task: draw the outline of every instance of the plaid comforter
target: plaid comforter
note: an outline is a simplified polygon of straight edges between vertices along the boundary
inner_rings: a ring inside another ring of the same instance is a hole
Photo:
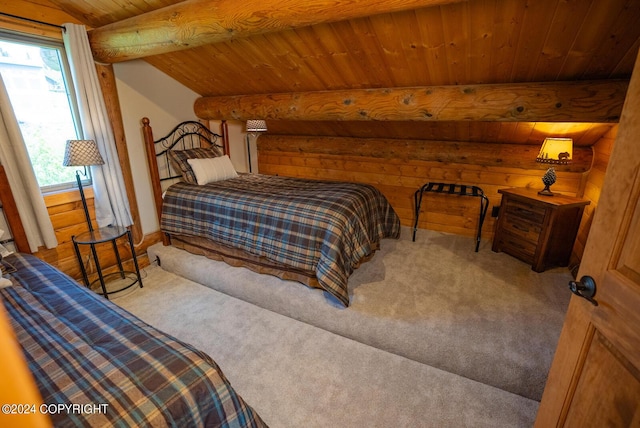
[[[33,256],[15,255],[7,259],[18,269],[12,274],[14,285],[0,290],[0,295],[43,399],[44,405],[91,405],[92,412],[48,412],[55,426],[99,426],[140,427],[145,426],[206,427],[256,427],[265,426],[259,416],[238,396],[214,361],[207,355],[153,328],[100,296],[80,286],[64,274]]]
[[[239,177],[207,184],[203,186],[179,183],[168,188],[164,199],[161,228],[164,232],[203,237],[231,247],[241,249],[251,254],[264,257],[279,264],[315,273],[320,286],[347,306],[349,302],[347,279],[364,257],[372,254],[383,237],[398,238],[400,231],[399,218],[384,196],[373,186],[353,183],[310,180],[255,174],[241,174]]]

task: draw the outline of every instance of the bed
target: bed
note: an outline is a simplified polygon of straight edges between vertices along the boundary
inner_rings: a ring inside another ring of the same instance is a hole
[[[384,238],[399,238],[400,220],[387,200],[373,185],[346,182],[313,180],[229,171],[228,146],[224,122],[222,134],[215,134],[197,122],[188,122],[179,125],[166,136],[155,141],[148,118],[142,120],[160,227],[167,237],[164,242],[197,254],[224,261],[234,266],[245,266],[257,272],[271,274],[324,290],[345,306],[349,306],[348,277],[361,263],[371,258]],[[216,180],[208,181],[207,175],[215,175]],[[204,160],[207,155],[213,160]]]
[[[45,404],[51,410],[49,415],[54,426],[183,426],[256,427],[267,426],[234,390],[216,363],[207,355],[189,345],[159,331],[100,296],[79,285],[63,273],[32,255],[13,254],[2,261],[16,269],[8,276],[13,284],[0,289],[0,296]],[[91,405],[92,411],[57,412],[55,405]]]

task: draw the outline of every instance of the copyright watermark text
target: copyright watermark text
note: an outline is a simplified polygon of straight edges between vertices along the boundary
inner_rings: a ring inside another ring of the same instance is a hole
[[[109,404],[104,403],[96,404],[66,404],[62,403],[48,404],[38,404],[40,405],[26,403],[18,404],[2,404],[1,409],[2,414],[9,415],[22,415],[39,413],[52,415],[57,414],[103,414],[107,412]]]

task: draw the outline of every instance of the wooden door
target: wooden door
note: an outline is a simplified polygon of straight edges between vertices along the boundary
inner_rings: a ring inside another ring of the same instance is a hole
[[[635,65],[602,191],[577,279],[589,274],[595,281],[597,307],[582,297],[572,297],[552,366],[537,416],[536,427],[640,427],[640,55]]]

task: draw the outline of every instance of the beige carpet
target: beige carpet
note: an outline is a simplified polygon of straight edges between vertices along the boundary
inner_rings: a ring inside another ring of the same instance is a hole
[[[144,270],[144,288],[125,291],[125,295],[116,296],[113,301],[156,327],[205,351],[217,361],[234,387],[272,428],[301,427],[530,427],[535,417],[538,402],[380,350],[272,312],[182,278],[157,267],[151,267]]]
[[[474,253],[474,241],[470,238],[419,229],[416,242],[412,242],[410,230],[403,227],[401,240],[383,240],[380,251],[352,275],[349,282],[351,307],[344,308],[327,294],[298,284],[255,273],[157,244],[149,248],[150,261],[159,256],[164,269],[259,306],[382,350],[536,400],[540,400],[570,296],[567,285],[571,278],[567,268],[560,268],[541,273],[534,273],[529,266],[503,253],[492,253],[489,242],[483,240],[479,253]]]

